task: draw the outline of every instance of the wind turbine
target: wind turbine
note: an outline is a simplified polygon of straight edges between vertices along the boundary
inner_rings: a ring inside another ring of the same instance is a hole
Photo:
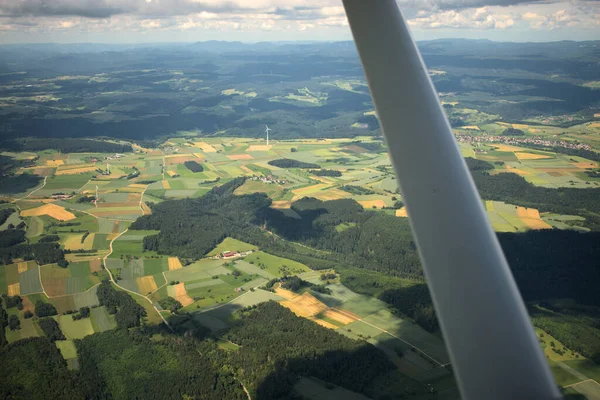
[[[271,129],[266,125],[265,124],[266,129],[265,130],[267,143],[267,147],[269,144],[269,131],[273,130]]]

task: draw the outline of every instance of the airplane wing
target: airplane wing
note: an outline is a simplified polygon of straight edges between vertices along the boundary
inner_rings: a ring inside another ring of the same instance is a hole
[[[400,186],[433,300],[461,394],[466,399],[553,399],[561,397],[545,360],[521,297],[494,232],[488,220],[482,203],[442,108],[426,68],[395,0],[343,0],[347,16]]]

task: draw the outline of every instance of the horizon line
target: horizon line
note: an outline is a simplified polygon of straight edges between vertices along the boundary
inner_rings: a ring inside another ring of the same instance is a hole
[[[0,43],[0,46],[15,46],[20,45],[24,46],[31,45],[114,45],[118,46],[145,45],[174,45],[178,44],[187,45],[201,43],[235,43],[245,45],[268,44],[308,44],[339,43],[353,43],[353,39],[341,40],[275,40],[253,41],[231,40],[219,40],[213,39],[211,40],[181,41],[169,41],[111,42],[97,42],[93,41],[87,42],[22,42]],[[579,40],[567,39],[561,40],[539,41],[494,40],[485,38],[479,39],[460,37],[449,37],[445,38],[438,38],[432,39],[416,40],[417,43],[424,42],[459,40],[473,42],[508,43],[521,44],[543,43],[545,44],[571,42],[576,43],[600,43],[600,39],[594,40]]]

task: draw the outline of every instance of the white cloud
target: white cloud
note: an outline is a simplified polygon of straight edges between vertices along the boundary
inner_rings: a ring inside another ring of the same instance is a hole
[[[475,9],[441,11],[432,14],[422,11],[418,13],[416,18],[407,21],[411,27],[425,29],[447,28],[486,29],[506,29],[514,25],[514,19],[508,14],[497,13],[487,7],[483,7]]]
[[[346,16],[339,0],[0,0],[0,30],[18,32],[43,32],[64,31],[83,32],[130,31],[134,32],[210,30],[225,31],[293,31],[300,32],[315,31],[348,32]],[[413,29],[420,30],[444,29],[486,31],[495,30],[504,31],[516,28],[540,30],[577,29],[598,29],[600,22],[600,1],[596,0],[397,0]]]

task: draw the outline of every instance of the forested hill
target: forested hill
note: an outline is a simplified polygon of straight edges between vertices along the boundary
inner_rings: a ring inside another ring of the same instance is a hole
[[[0,149],[15,151],[39,151],[49,149],[57,150],[63,153],[124,153],[133,151],[130,144],[123,144],[107,141],[80,139],[71,138],[67,139],[59,138],[34,139],[30,138],[19,140],[8,140],[0,141]]]
[[[252,242],[264,243],[264,236],[258,227],[260,220],[258,220],[259,211],[270,206],[271,200],[264,194],[258,193],[241,196],[234,196],[233,191],[244,183],[245,178],[237,178],[227,183],[214,188],[201,198],[168,201],[152,206],[152,214],[138,219],[131,225],[130,229],[147,230],[160,230],[159,235],[147,236],[144,240],[144,249],[149,250],[155,250],[162,254],[171,254],[187,259],[196,259],[200,258],[211,250],[226,237],[229,236]]]
[[[130,229],[161,229],[158,235],[145,237],[144,248],[189,259],[198,259],[215,247],[224,237],[229,236],[260,246],[264,250],[301,261],[314,268],[322,268],[348,265],[387,274],[424,281],[419,259],[407,219],[367,210],[350,198],[325,202],[312,198],[304,198],[292,204],[292,208],[301,218],[291,218],[269,207],[272,201],[263,194],[236,196],[232,192],[244,182],[242,177],[213,189],[202,198],[166,201],[152,207],[153,215],[140,217]],[[553,231],[499,234],[500,241],[524,298],[530,300],[564,297],[573,298],[585,304],[600,304],[600,298],[594,294],[600,283],[600,273],[597,261],[600,257],[600,233],[593,232],[584,234],[571,231]],[[323,251],[319,252],[303,250],[264,232],[265,227],[283,238]]]

